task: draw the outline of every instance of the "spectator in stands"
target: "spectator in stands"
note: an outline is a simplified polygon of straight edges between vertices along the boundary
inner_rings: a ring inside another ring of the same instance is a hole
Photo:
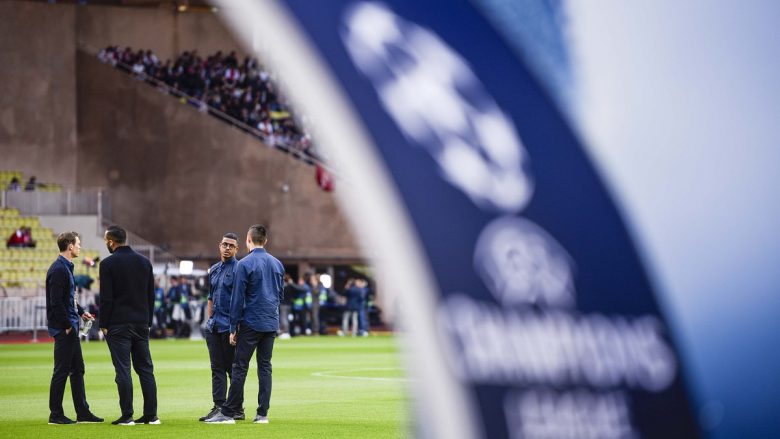
[[[18,228],[18,229],[14,231],[7,241],[6,245],[8,248],[15,247],[24,247],[24,233],[22,228]]]
[[[37,181],[36,176],[31,176],[25,186],[25,191],[34,191],[37,189],[38,185]]]
[[[18,178],[14,176],[8,185],[7,190],[12,191],[21,191],[22,189],[21,184]]]
[[[33,248],[36,247],[37,241],[32,238],[32,231],[30,227],[21,227],[22,233],[23,247]]]

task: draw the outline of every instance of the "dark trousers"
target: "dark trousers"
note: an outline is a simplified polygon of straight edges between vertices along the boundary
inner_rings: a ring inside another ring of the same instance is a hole
[[[232,366],[235,354],[235,348],[229,342],[229,332],[218,333],[215,328],[214,332],[206,331],[205,336],[210,359],[212,382],[212,397],[215,406],[221,407],[225,404],[228,386],[228,376],[232,377]]]
[[[133,385],[130,370],[132,357],[132,365],[140,380],[144,401],[144,407],[143,414],[147,416],[157,416],[157,392],[152,360],[149,348],[149,328],[144,324],[139,325],[125,324],[110,326],[106,338],[116,374],[115,380],[118,390],[122,416],[133,416]]]
[[[272,384],[272,368],[271,361],[274,342],[277,332],[258,332],[242,325],[239,330],[228,398],[222,409],[223,414],[232,417],[242,408],[244,399],[244,386],[250,359],[257,348],[257,359],[259,386],[257,415],[266,416],[269,409]]]
[[[72,329],[69,335],[63,330],[55,336],[54,349],[54,368],[50,386],[49,405],[51,416],[64,416],[63,403],[66,380],[70,377],[71,393],[77,416],[85,416],[90,413],[85,394],[84,378],[85,368],[77,330]]]

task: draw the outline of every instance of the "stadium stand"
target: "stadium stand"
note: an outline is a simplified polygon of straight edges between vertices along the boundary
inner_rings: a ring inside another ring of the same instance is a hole
[[[315,150],[308,135],[299,127],[282,94],[267,71],[253,58],[247,57],[240,63],[234,51],[224,55],[221,51],[202,59],[195,51],[184,51],[174,60],[163,62],[150,50],[134,50],[129,47],[122,49],[116,46],[110,46],[100,50],[97,57],[103,62],[165,90],[170,94],[217,118],[259,138],[265,143],[291,153],[311,164],[322,162]]]
[[[29,227],[36,242],[35,247],[12,247],[6,248],[5,241],[0,249],[0,285],[5,289],[36,290],[43,287],[45,283],[46,272],[54,259],[59,252],[56,243],[56,235],[51,229],[41,226],[39,216],[22,216],[17,209],[11,208],[0,209],[0,234],[4,241],[18,229],[22,227]],[[80,260],[74,265],[74,275],[97,276],[97,264],[99,264],[99,251],[91,249],[82,249]]]
[[[29,179],[25,180],[21,171],[0,171],[0,190],[24,190],[27,183],[29,183]],[[34,190],[50,192],[58,192],[62,190],[62,185],[57,183],[47,183],[35,182]],[[11,184],[15,181],[19,184],[18,189],[14,189]]]

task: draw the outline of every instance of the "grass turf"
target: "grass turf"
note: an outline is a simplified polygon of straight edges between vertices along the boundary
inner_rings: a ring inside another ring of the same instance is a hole
[[[120,415],[113,368],[107,346],[101,342],[82,343],[86,369],[85,379],[87,398],[93,412],[107,421],[102,424],[48,425],[48,392],[53,364],[53,345],[49,343],[20,345],[0,345],[0,437],[23,438],[58,437],[152,437],[157,438],[221,436],[235,438],[261,436],[265,438],[395,438],[409,435],[409,406],[403,374],[394,338],[387,336],[374,336],[365,338],[311,337],[276,341],[273,360],[273,389],[268,424],[251,424],[256,409],[258,384],[254,359],[247,376],[244,404],[248,420],[231,425],[205,425],[197,421],[212,407],[208,353],[204,341],[152,340],[151,347],[158,389],[158,413],[163,425],[114,426],[109,423]],[[142,414],[143,401],[137,376],[133,373],[135,418]],[[68,383],[63,403],[66,415],[76,419]]]

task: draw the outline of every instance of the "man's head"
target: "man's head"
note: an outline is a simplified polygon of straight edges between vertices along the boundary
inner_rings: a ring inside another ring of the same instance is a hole
[[[126,245],[127,238],[127,234],[126,230],[121,227],[117,225],[110,225],[106,230],[104,235],[104,239],[107,248],[110,253],[114,253],[115,249],[122,246]]]
[[[247,232],[246,243],[247,247],[250,251],[255,248],[262,248],[267,243],[268,239],[268,235],[266,227],[263,225],[256,224],[251,226]]]
[[[64,232],[58,235],[57,242],[60,253],[69,260],[76,258],[80,255],[81,246],[80,235],[76,232],[70,231],[68,232]]]
[[[220,255],[223,262],[229,260],[235,256],[238,250],[238,236],[234,233],[225,233],[223,236],[219,246]]]

